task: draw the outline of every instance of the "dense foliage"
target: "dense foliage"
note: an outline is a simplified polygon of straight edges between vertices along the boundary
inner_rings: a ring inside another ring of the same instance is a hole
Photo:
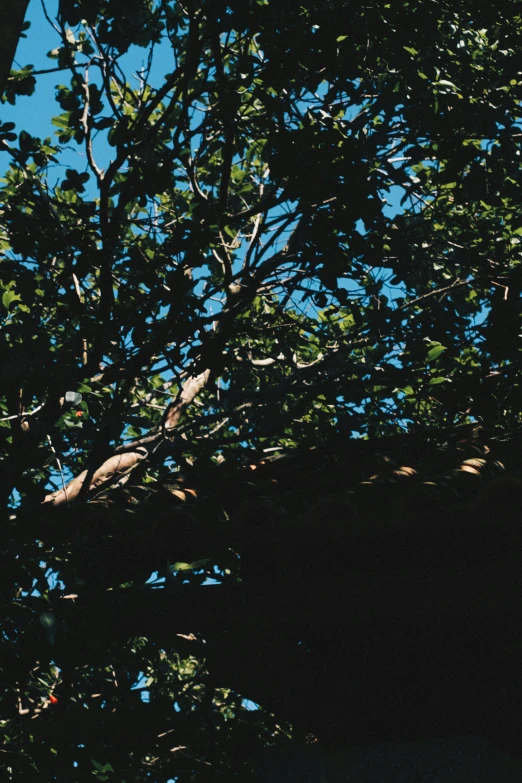
[[[522,275],[520,202],[521,186],[522,15],[519,3],[418,1],[354,3],[344,0],[62,0],[46,9],[57,43],[48,55],[55,75],[39,74],[29,64],[11,72],[3,101],[28,103],[39,79],[56,78],[55,135],[40,139],[7,121],[1,124],[0,281],[0,459],[2,518],[2,730],[8,779],[160,781],[243,775],[238,748],[248,757],[257,741],[275,741],[288,730],[207,678],[203,653],[180,638],[179,649],[164,649],[152,639],[103,637],[81,661],[68,654],[67,630],[57,624],[53,607],[84,591],[140,590],[156,564],[114,583],[118,569],[82,567],[91,538],[61,525],[59,537],[47,516],[58,503],[74,520],[77,506],[90,499],[138,506],[150,488],[176,481],[188,464],[202,475],[289,447],[316,443],[336,434],[366,438],[478,421],[492,428],[519,429],[522,408],[519,365]],[[163,574],[179,582],[226,578],[231,564],[219,572],[207,564],[178,568],[183,555],[166,552]],[[153,541],[156,532],[150,515],[139,522],[144,541]]]

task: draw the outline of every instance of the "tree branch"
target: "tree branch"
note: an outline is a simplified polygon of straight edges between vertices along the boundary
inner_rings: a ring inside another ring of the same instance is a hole
[[[163,432],[168,436],[177,425],[181,417],[183,411],[205,387],[210,377],[210,369],[207,369],[197,376],[189,379],[183,386],[176,400],[168,407],[164,417],[163,428]]]

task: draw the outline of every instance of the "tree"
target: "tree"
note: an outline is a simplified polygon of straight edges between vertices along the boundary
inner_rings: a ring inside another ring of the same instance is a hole
[[[521,410],[518,352],[520,325],[520,72],[520,10],[514,1],[498,9],[480,4],[307,2],[119,0],[62,0],[53,22],[59,40],[49,54],[58,69],[56,137],[40,139],[6,122],[0,128],[5,174],[2,183],[1,467],[4,712],[6,763],[12,779],[188,780],[235,773],[228,749],[242,747],[246,759],[257,736],[275,742],[286,730],[262,710],[247,711],[238,690],[221,686],[219,670],[242,646],[230,629],[241,610],[237,554],[261,551],[268,534],[244,523],[267,520],[284,562],[298,563],[305,534],[279,525],[281,507],[302,514],[311,501],[299,483],[274,505],[269,484],[283,479],[257,463],[293,449],[312,455],[313,471],[293,462],[306,478],[329,475],[328,444],[349,441],[347,456],[359,460],[354,480],[365,477],[376,450],[404,454],[411,437],[448,444],[447,430],[478,421],[494,434],[518,430]],[[24,101],[39,77],[28,65],[11,76],[4,97]],[[270,580],[270,553],[254,562],[253,603]],[[307,573],[280,614],[284,625],[299,595],[311,597]],[[242,641],[245,651],[254,639],[260,663],[268,653],[253,629]],[[256,467],[259,483],[245,477],[244,464]],[[324,650],[317,636],[312,659],[316,666]],[[200,587],[209,577],[220,583],[221,592]],[[386,446],[361,446],[386,436]],[[211,658],[221,658],[214,679]],[[191,504],[195,485],[203,499]]]

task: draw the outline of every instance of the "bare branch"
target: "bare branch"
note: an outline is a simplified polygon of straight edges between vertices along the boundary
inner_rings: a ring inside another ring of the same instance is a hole
[[[164,420],[163,428],[166,435],[169,435],[172,430],[175,429],[181,417],[183,411],[205,387],[210,377],[210,370],[208,369],[197,376],[189,379],[184,385],[177,398],[167,409]]]
[[[49,434],[47,434],[47,441],[50,448],[55,458],[61,478],[63,491],[65,494],[66,488],[64,476],[62,467],[61,462],[55,449]]]
[[[436,289],[420,296],[402,305],[398,309],[398,311],[402,311],[430,297],[445,293],[453,289],[464,286],[469,284],[471,282],[468,280],[457,280],[447,286]]]
[[[115,454],[107,460],[94,472],[88,488],[89,492],[107,485],[129,473],[143,460],[149,455],[145,448],[140,448],[124,454]],[[85,470],[62,489],[46,496],[43,502],[59,506],[77,499],[84,488],[84,483],[88,476],[89,471]]]
[[[81,120],[85,136],[85,145],[87,158],[89,166],[95,175],[98,185],[99,185],[103,176],[103,172],[97,165],[93,155],[90,115],[90,100],[88,78],[88,68],[86,68],[84,78],[82,82],[82,88],[84,95],[84,108]]]
[[[8,416],[6,417],[0,418],[0,421],[5,421],[17,419],[24,418],[34,415],[42,409],[45,403],[43,403],[33,410],[29,412],[25,412]]]

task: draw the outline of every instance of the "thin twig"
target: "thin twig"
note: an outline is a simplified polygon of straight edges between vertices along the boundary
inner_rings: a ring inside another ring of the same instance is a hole
[[[414,305],[423,300],[435,295],[444,293],[450,290],[469,284],[470,281],[466,280],[459,280],[447,286],[431,291],[412,300],[399,307],[397,311],[402,311]]]
[[[29,412],[25,412],[8,416],[6,417],[0,418],[0,421],[5,421],[28,417],[33,415],[40,411],[43,407],[45,403],[43,403],[33,410]]]
[[[65,494],[67,503],[67,494],[66,485],[62,468],[61,462],[55,449],[52,442],[51,438],[48,433],[46,437],[49,446],[53,454],[57,464],[59,471],[61,479],[62,485],[62,489]]]
[[[90,99],[88,79],[88,68],[86,68],[84,78],[82,82],[82,87],[85,98],[84,101],[84,108],[82,114],[81,121],[85,135],[85,146],[87,158],[89,166],[95,175],[98,185],[99,185],[103,177],[103,172],[97,165],[93,155],[90,116]]]

